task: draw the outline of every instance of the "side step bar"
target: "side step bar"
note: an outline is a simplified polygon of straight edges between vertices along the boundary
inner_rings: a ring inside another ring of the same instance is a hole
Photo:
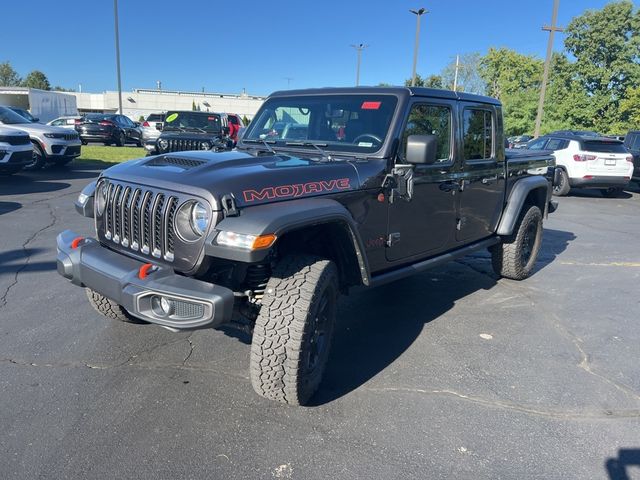
[[[426,260],[374,276],[372,278],[369,286],[374,287],[386,284],[427,270],[444,264],[482,249],[488,248],[500,242],[500,236],[495,236],[443,254]]]

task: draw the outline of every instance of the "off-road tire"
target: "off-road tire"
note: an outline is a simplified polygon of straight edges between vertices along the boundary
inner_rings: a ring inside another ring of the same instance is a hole
[[[44,152],[39,144],[33,142],[33,161],[22,168],[26,171],[36,171],[41,169],[45,165],[46,161],[46,157]]]
[[[251,349],[250,372],[253,387],[259,395],[272,400],[292,405],[304,405],[316,391],[321,381],[329,354],[334,327],[339,287],[337,267],[333,262],[313,255],[300,254],[284,257],[276,266],[267,284],[260,311],[254,329]]]
[[[98,312],[104,316],[114,320],[116,320],[128,323],[142,323],[141,321],[132,316],[121,306],[115,302],[87,287],[85,291],[90,304]]]
[[[552,193],[556,196],[566,196],[569,192],[571,188],[570,186],[569,179],[567,172],[563,168],[559,168],[559,185],[553,187]]]
[[[534,205],[525,205],[515,226],[513,234],[502,239],[502,242],[491,248],[492,260],[492,265],[495,273],[503,277],[515,280],[522,280],[530,276],[534,268],[542,241],[543,230],[542,225],[542,213],[539,207]]]

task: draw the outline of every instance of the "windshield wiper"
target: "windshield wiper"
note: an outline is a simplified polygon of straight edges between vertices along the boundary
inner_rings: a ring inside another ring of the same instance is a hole
[[[324,150],[320,147],[326,147],[329,145],[325,143],[320,143],[320,144],[312,142],[286,142],[285,145],[290,146],[311,146],[318,150],[322,156],[322,158],[328,161],[333,161],[333,159],[330,154],[329,154]]]
[[[208,133],[204,128],[198,127],[188,126],[190,127],[183,127],[186,132],[187,129],[192,130],[197,130],[203,133]]]
[[[270,153],[275,155],[276,153],[274,149],[272,148],[270,144],[276,144],[276,140],[267,141],[269,140],[257,139],[242,139],[243,144],[244,143],[251,143],[260,144],[264,145],[269,152]]]

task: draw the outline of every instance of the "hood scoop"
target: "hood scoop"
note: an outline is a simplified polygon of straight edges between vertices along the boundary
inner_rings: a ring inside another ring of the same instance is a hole
[[[201,166],[209,162],[203,160],[166,155],[153,158],[144,163],[145,166],[152,167],[163,167],[173,171],[182,171],[187,170]]]

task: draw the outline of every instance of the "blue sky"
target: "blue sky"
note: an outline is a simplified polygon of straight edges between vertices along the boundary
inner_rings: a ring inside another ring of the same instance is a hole
[[[354,85],[357,55],[351,44],[363,43],[370,45],[363,53],[360,84],[372,86],[381,82],[400,84],[411,75],[416,18],[407,9],[424,7],[431,11],[423,18],[417,71],[423,76],[439,72],[456,54],[503,46],[544,58],[547,36],[540,26],[550,23],[553,0],[373,0],[366,1],[324,0],[316,2],[280,0],[261,1],[167,0],[119,0],[121,55],[123,90],[154,87],[158,79],[166,89],[240,93],[244,87],[251,94],[265,94],[287,88],[289,76],[291,88]],[[23,0],[19,2],[3,2],[0,62],[9,61],[22,76],[34,69],[44,70],[52,84],[94,92],[116,89],[112,0]],[[612,0],[560,0],[559,24],[564,25],[587,9],[600,9]],[[555,50],[563,50],[561,33],[557,38]]]

